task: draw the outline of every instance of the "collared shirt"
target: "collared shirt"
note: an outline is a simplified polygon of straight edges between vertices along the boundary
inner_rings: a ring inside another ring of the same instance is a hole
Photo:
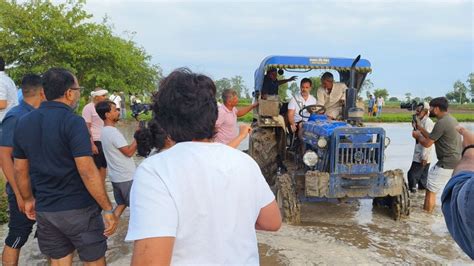
[[[218,117],[216,123],[216,134],[214,140],[216,142],[227,144],[235,138],[237,137],[237,114],[238,110],[234,106],[232,110],[230,110],[223,104],[218,107]]]
[[[82,116],[84,119],[86,123],[91,123],[91,127],[90,130],[92,137],[93,141],[100,141],[101,137],[101,133],[104,126],[104,122],[99,116],[95,108],[94,102],[93,104],[92,102],[85,105],[82,112]]]
[[[34,107],[23,101],[21,101],[20,104],[12,108],[5,116],[2,122],[2,133],[0,139],[0,146],[7,147],[13,147],[13,141],[14,131],[18,121],[25,115],[34,110]],[[7,182],[6,188],[6,192],[11,195],[14,193],[9,184]]]
[[[1,109],[0,112],[0,121],[2,121],[7,112],[13,107],[17,105],[18,105],[17,89],[14,82],[13,81],[4,71],[0,71],[0,100],[6,100],[7,102],[7,106],[5,109]]]
[[[342,114],[342,104],[341,100],[344,101],[345,99],[345,94],[347,87],[344,83],[334,82],[333,87],[330,94],[326,89],[322,87],[318,89],[317,94],[317,98],[318,104],[325,106],[326,110],[326,114],[331,117],[336,118]]]
[[[423,147],[424,146],[419,143],[418,142],[415,146],[413,160],[415,162],[421,163],[422,160],[424,160],[428,163],[431,163],[431,156],[432,148],[433,146],[427,148]],[[434,122],[426,115],[421,121],[421,126],[429,133],[433,132],[432,131],[434,126]]]
[[[74,114],[72,109],[66,104],[55,101],[42,102],[39,108],[22,117],[18,122],[14,134],[14,157],[20,159],[28,159],[29,165],[29,173],[32,185],[35,189],[36,211],[53,212],[84,208],[96,203],[85,187],[77,168],[75,161],[75,157],[92,156],[89,133],[83,118]]]
[[[311,95],[308,95],[308,98],[305,100],[301,94],[302,93],[298,93],[298,94],[291,98],[291,99],[288,105],[288,109],[291,110],[295,110],[294,116],[294,120],[295,122],[306,121],[309,119],[307,118],[302,118],[299,114],[300,110],[306,106],[313,105],[317,104],[317,101],[315,97]],[[310,113],[306,110],[304,111],[303,112],[303,116],[309,117]]]
[[[2,135],[0,139],[0,146],[9,147],[13,147],[13,141],[14,131],[17,124],[21,117],[25,115],[34,110],[34,107],[22,100],[19,105],[12,108],[5,116],[2,122]]]

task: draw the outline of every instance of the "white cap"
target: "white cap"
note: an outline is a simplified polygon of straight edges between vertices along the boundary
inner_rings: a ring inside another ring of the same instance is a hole
[[[92,91],[91,94],[92,97],[100,96],[104,96],[104,95],[108,94],[108,91],[104,89],[99,89],[101,90]]]

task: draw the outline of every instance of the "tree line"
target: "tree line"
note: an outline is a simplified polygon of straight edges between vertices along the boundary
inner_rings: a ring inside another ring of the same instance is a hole
[[[21,80],[22,76],[28,73],[42,73],[52,67],[63,67],[72,71],[78,78],[80,85],[84,87],[86,96],[96,87],[101,87],[111,90],[119,90],[128,93],[155,91],[163,72],[159,66],[151,63],[151,57],[133,41],[134,33],[126,33],[126,38],[117,36],[113,32],[113,27],[105,17],[101,23],[91,22],[92,16],[84,10],[85,0],[74,1],[69,0],[62,4],[54,4],[49,1],[30,1],[20,4],[13,0],[0,0],[0,48],[1,54],[9,66],[9,74],[18,85]]]

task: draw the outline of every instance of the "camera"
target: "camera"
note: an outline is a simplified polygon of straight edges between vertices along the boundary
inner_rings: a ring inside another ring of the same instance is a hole
[[[405,109],[411,111],[417,110],[416,109],[418,105],[418,102],[414,100],[413,99],[410,103],[410,101],[406,102],[402,102],[400,103],[400,107],[401,109]]]

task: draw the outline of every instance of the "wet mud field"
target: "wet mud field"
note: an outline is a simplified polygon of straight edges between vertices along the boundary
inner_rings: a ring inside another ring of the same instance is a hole
[[[392,220],[387,211],[382,208],[373,209],[371,200],[367,199],[342,202],[330,201],[307,203],[302,204],[301,225],[285,225],[277,232],[257,232],[261,265],[308,265],[325,264],[332,265],[421,263],[422,264],[472,264],[471,260],[458,247],[448,233],[440,208],[439,203],[432,215],[422,211],[424,193],[411,194],[411,213],[409,217],[398,221]],[[401,168],[406,173],[411,163],[414,142],[411,137],[410,124],[382,124],[392,141],[386,153],[385,169]],[[124,241],[127,230],[129,211],[126,210],[115,235],[109,239],[107,257],[108,265],[130,265],[133,244]],[[44,257],[40,254],[36,239],[30,238],[22,251],[19,265],[48,265]],[[127,137],[131,138],[134,126],[122,125],[122,130],[126,131]],[[8,227],[3,224],[0,228],[0,235],[4,240]],[[465,124],[469,129],[474,129],[474,123]],[[113,199],[110,182],[108,186],[109,195]],[[240,148],[244,149],[248,143],[242,143]],[[436,161],[434,151],[432,160]]]

